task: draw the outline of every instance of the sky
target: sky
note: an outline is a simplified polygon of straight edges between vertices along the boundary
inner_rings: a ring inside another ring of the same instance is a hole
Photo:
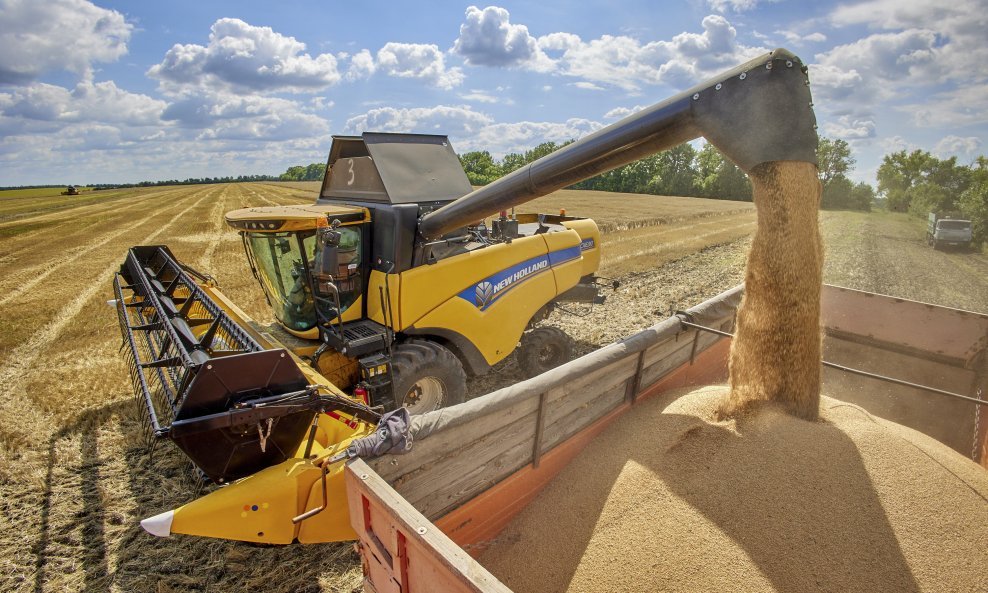
[[[862,2],[807,2],[792,0],[580,1],[499,2],[490,6],[444,1],[232,1],[0,0],[0,186],[54,183],[83,184],[283,172],[290,165],[325,161],[332,136],[374,131],[448,134],[456,151],[489,150],[496,158],[546,142],[576,139],[775,48],[786,47],[807,63],[820,134],[848,141],[857,164],[852,179],[872,183],[883,156],[892,151],[920,149],[967,164],[988,149],[988,0],[866,0]]]

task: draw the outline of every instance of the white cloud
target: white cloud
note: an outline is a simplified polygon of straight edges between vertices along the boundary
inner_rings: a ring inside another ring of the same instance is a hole
[[[474,111],[469,106],[453,106],[439,105],[434,107],[406,108],[383,107],[369,110],[367,113],[349,118],[344,127],[344,134],[358,134],[364,131],[438,133],[451,135],[471,135],[494,122],[489,115]]]
[[[902,92],[902,85],[929,84],[927,73],[934,63],[938,36],[934,31],[922,29],[911,29],[903,32],[874,34],[851,43],[837,46],[828,51],[815,55],[817,64],[811,66],[815,92],[828,98],[841,99],[855,98],[861,100],[887,99]]]
[[[645,106],[637,105],[630,108],[622,107],[618,107],[610,110],[604,114],[604,119],[620,119],[637,112],[645,108]]]
[[[908,141],[903,137],[898,135],[884,138],[878,141],[880,146],[886,153],[898,152],[904,150],[910,152],[917,149],[918,146]]]
[[[173,102],[163,112],[162,119],[192,130],[198,140],[261,140],[274,142],[328,133],[328,122],[319,116],[307,112],[299,102],[286,99],[251,95],[240,95],[228,93],[217,93],[209,95],[186,96]]]
[[[594,83],[587,81],[581,81],[572,83],[568,85],[584,90],[602,91],[606,89]]]
[[[528,121],[509,123],[498,123],[489,125],[480,130],[475,136],[461,140],[455,139],[460,150],[487,150],[497,157],[501,157],[505,154],[524,152],[543,142],[553,142],[560,143],[577,139],[603,127],[601,123],[586,119],[574,118],[563,122],[532,122]]]
[[[350,61],[350,66],[346,74],[346,79],[350,81],[368,78],[376,72],[376,67],[373,56],[369,50],[363,49],[352,57]]]
[[[795,45],[802,45],[805,43],[820,43],[827,40],[826,34],[815,32],[807,34],[802,34],[794,31],[782,30],[777,30],[775,33],[782,36],[788,44]]]
[[[86,79],[91,78],[93,63],[115,61],[127,53],[127,44],[133,28],[119,12],[98,7],[86,0],[5,0],[0,3],[0,84],[23,84],[35,79],[45,72],[67,70],[82,74]]]
[[[485,149],[497,157],[512,152],[523,152],[543,142],[551,141],[559,143],[578,138],[603,127],[601,123],[584,119],[570,119],[564,122],[527,122],[498,123],[489,115],[475,111],[467,106],[450,106],[440,105],[435,107],[409,108],[398,108],[388,107],[373,109],[364,114],[350,118],[342,131],[347,134],[358,134],[365,131],[406,132],[436,133],[449,135],[459,153]]]
[[[606,35],[586,42],[572,33],[554,33],[539,38],[539,44],[546,52],[561,54],[557,61],[561,73],[596,83],[612,85],[630,91],[637,91],[643,85],[665,84],[677,88],[683,88],[762,53],[767,49],[744,46],[737,41],[737,31],[723,16],[709,15],[702,20],[703,33],[682,32],[668,41],[656,41],[643,44],[632,37]]]
[[[269,27],[255,27],[239,19],[223,18],[212,24],[208,45],[176,44],[166,53],[162,62],[150,68],[146,74],[161,81],[163,90],[174,92],[200,88],[222,89],[240,92],[310,92],[326,88],[337,83],[341,77],[337,68],[337,60],[332,54],[321,54],[313,57],[304,52],[307,47],[293,37],[278,34]]]
[[[876,124],[873,119],[859,118],[848,115],[838,117],[836,121],[824,123],[822,127],[825,135],[850,141],[857,140],[862,140],[875,137],[876,133]]]
[[[133,126],[157,125],[166,103],[142,94],[131,93],[119,88],[111,81],[94,83],[89,81],[81,81],[71,90],[59,86],[42,83],[35,83],[16,89],[11,93],[0,94],[0,115],[11,125],[18,121],[25,125],[31,125],[27,121],[52,123],[47,129],[58,129],[69,123],[106,123]]]
[[[737,13],[753,9],[759,4],[758,0],[707,0],[707,3],[711,9],[724,13],[730,10]]]
[[[513,105],[514,103],[513,99],[499,97],[489,92],[477,89],[473,89],[468,93],[460,94],[459,97],[464,100],[492,104],[499,103],[505,105]],[[503,90],[499,88],[498,90]]]
[[[971,80],[984,81],[988,76],[988,46],[985,42],[985,32],[988,28],[988,10],[983,0],[953,0],[949,2],[910,2],[899,0],[872,0],[861,3],[837,6],[830,18],[836,26],[865,25],[875,29],[890,31],[927,31],[936,34],[937,42],[928,49],[932,56],[929,67],[922,70],[923,75],[936,82],[949,81],[965,83]]]
[[[377,54],[377,68],[388,75],[404,78],[414,78],[423,79],[432,83],[444,90],[448,90],[460,85],[463,81],[464,77],[460,68],[446,68],[443,54],[435,44],[412,44],[389,42],[380,49]]]
[[[973,136],[961,137],[954,135],[948,135],[940,140],[936,145],[933,152],[943,158],[951,156],[956,156],[968,158],[972,158],[978,155],[983,144],[981,139]]]
[[[903,105],[900,110],[910,115],[915,125],[922,127],[940,127],[957,128],[988,124],[988,84],[982,83],[959,86],[955,89],[938,93],[928,97],[918,97],[919,102]]]
[[[465,14],[465,21],[460,27],[459,36],[454,43],[452,51],[460,55],[471,65],[499,67],[521,67],[540,72],[549,72],[555,68],[553,61],[548,58],[540,47],[535,37],[529,34],[528,28],[524,25],[510,23],[510,15],[506,9],[491,5],[482,10],[474,6],[469,6]]]

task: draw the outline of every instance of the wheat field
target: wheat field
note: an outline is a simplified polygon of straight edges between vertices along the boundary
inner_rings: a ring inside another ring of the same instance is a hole
[[[112,297],[111,280],[130,245],[167,244],[181,261],[215,276],[224,292],[261,323],[272,321],[263,298],[246,265],[238,235],[224,225],[223,213],[240,207],[310,203],[316,195],[312,184],[231,184],[110,190],[69,197],[47,192],[0,194],[0,538],[0,591],[219,591],[253,589],[280,591],[349,591],[359,585],[359,566],[348,544],[266,548],[190,537],[158,539],[142,532],[139,519],[179,505],[193,497],[184,457],[166,442],[151,458],[143,446],[139,416],[119,350],[120,338],[114,310],[105,303]],[[595,217],[605,232],[602,274],[620,277],[642,267],[652,267],[708,246],[733,241],[752,232],[755,212],[749,203],[563,191],[526,206],[551,213],[564,206],[569,214]]]

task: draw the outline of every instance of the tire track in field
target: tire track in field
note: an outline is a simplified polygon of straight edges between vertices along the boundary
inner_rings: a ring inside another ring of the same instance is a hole
[[[4,297],[0,298],[0,306],[7,304],[35,287],[64,266],[76,262],[81,258],[131,230],[129,226],[105,235],[97,241],[90,244],[76,251],[68,258],[62,259],[53,265],[50,261],[18,271],[17,277],[21,277],[26,273],[30,273],[33,277],[29,281],[18,284],[16,288],[11,289]],[[165,211],[181,205],[180,203],[168,206]],[[193,198],[196,194],[190,194],[189,199]]]
[[[617,232],[618,237],[611,239],[606,238],[601,242],[607,249],[619,244],[642,239],[646,237],[650,239],[674,232],[682,232],[685,228],[693,229],[697,227],[701,227],[720,224],[733,219],[735,220],[741,218],[742,214],[735,212],[728,215],[712,217],[709,219],[699,219],[699,222],[690,223],[688,226],[680,224],[673,224],[668,228],[648,233],[638,234],[634,232],[661,225],[657,224],[652,226],[630,228],[626,230]],[[755,214],[752,212],[745,212],[744,214]]]
[[[656,254],[673,247],[685,245],[690,242],[704,239],[719,234],[727,234],[733,231],[737,231],[747,227],[755,227],[756,221],[750,221],[722,228],[697,235],[691,235],[686,238],[680,240],[664,243],[611,258],[603,257],[601,264],[614,265],[630,259]]]
[[[148,198],[165,196],[186,191],[181,189],[175,190],[164,190],[131,197],[132,202],[124,206],[119,206],[115,203],[103,203],[99,204],[106,207],[89,209],[83,214],[63,211],[46,215],[50,216],[63,215],[66,220],[72,220],[72,224],[76,224],[84,219],[96,217],[109,211],[108,216],[100,220],[99,224],[116,219],[121,215],[134,208],[144,205]],[[6,240],[10,243],[28,242],[28,244],[16,248],[4,254],[0,259],[0,263],[6,263],[9,258],[35,247],[32,242],[36,236],[51,233],[51,226],[46,225],[38,229],[17,234],[14,238]],[[0,229],[15,226],[22,224],[23,220],[0,223]],[[85,206],[80,206],[76,208],[85,208]],[[76,232],[83,232],[82,228]],[[26,223],[31,225],[31,220]],[[59,220],[53,219],[54,223]],[[191,191],[190,195],[196,193]]]
[[[203,255],[197,260],[201,270],[208,274],[212,264],[212,258],[223,237],[225,222],[224,215],[228,207],[225,203],[229,197],[228,192],[231,186],[226,185],[221,193],[219,198],[210,212],[210,218],[213,222],[211,236]]]
[[[107,267],[82,291],[60,311],[54,316],[53,320],[40,329],[27,340],[12,350],[0,367],[0,420],[0,440],[4,441],[8,450],[17,451],[24,443],[38,442],[48,436],[53,430],[54,420],[49,414],[40,412],[38,408],[25,393],[22,379],[28,376],[39,357],[50,349],[61,333],[80,313],[85,305],[100,291],[104,289],[119,268],[119,264],[113,263]],[[183,216],[198,206],[208,195],[204,195],[192,204],[174,215],[170,220],[145,238],[148,243],[181,220]]]
[[[112,210],[118,206],[117,201],[128,199],[126,195],[121,196],[92,204],[79,204],[68,207],[40,213],[33,215],[27,215],[0,222],[0,228],[4,228],[34,222],[52,220],[57,221],[76,217],[78,209],[88,208],[91,210],[86,214],[99,213],[108,210]],[[183,191],[183,188],[169,188],[130,196],[130,199],[142,200],[144,199]]]

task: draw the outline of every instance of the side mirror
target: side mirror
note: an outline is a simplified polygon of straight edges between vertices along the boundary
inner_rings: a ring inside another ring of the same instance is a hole
[[[329,279],[336,272],[338,265],[338,246],[340,242],[342,234],[334,229],[328,228],[324,228],[319,230],[317,237],[317,247],[315,255],[314,270],[315,275],[319,278],[325,278]]]

